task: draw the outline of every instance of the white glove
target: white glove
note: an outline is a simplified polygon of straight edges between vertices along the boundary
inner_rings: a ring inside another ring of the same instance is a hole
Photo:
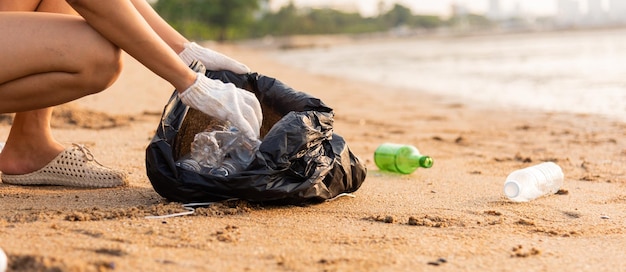
[[[228,70],[238,74],[243,74],[248,73],[251,71],[249,67],[231,58],[220,53],[201,46],[194,42],[184,43],[185,49],[178,56],[188,65],[192,63],[192,61],[197,60],[204,64],[207,69],[215,71]]]
[[[233,83],[224,83],[221,81],[208,78],[202,73],[197,73],[197,79],[188,89],[178,95],[183,103],[208,115],[229,122],[247,136],[253,139],[258,139],[260,135],[260,129],[263,117],[260,104],[258,100],[254,94],[245,90],[238,88]]]

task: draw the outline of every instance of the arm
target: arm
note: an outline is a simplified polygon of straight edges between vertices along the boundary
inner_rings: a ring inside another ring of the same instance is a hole
[[[146,0],[131,0],[134,6],[152,28],[179,56],[188,66],[194,60],[198,60],[204,64],[209,70],[229,70],[241,74],[250,72],[250,69],[245,65],[229,57],[189,41],[166,22],[152,7]]]
[[[197,76],[178,56],[168,45],[150,26],[129,0],[66,0],[95,30],[139,61],[149,69],[172,84],[178,91],[183,91],[193,84]]]
[[[210,79],[201,71],[195,72],[187,66],[149,24],[129,0],[66,0],[90,25],[107,39],[121,48],[155,73],[168,81],[176,88],[183,103],[212,116],[218,115],[221,119],[231,121],[231,123],[251,137],[258,137],[262,119],[261,108],[259,103],[252,93],[237,88],[233,85]],[[165,28],[166,38],[176,31],[169,31]],[[214,52],[204,48],[200,52]]]
[[[177,54],[181,53],[184,49],[184,44],[189,43],[189,40],[184,37],[167,23],[150,5],[146,0],[131,0],[132,3],[138,11],[152,28]]]

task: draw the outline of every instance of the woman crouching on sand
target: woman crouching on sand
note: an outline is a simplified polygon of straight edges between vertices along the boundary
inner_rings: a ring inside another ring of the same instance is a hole
[[[6,144],[0,154],[0,168],[2,183],[20,185],[58,185],[88,187],[113,187],[127,185],[126,173],[101,166],[84,146],[77,144],[67,148],[53,138],[50,126],[52,107],[89,95],[97,93],[109,87],[117,78],[121,70],[121,49],[126,52],[152,71],[172,84],[185,104],[207,113],[207,107],[221,101],[225,96],[244,93],[250,94],[233,107],[239,110],[244,119],[230,121],[253,130],[260,126],[260,106],[252,93],[232,91],[233,87],[218,81],[209,79],[201,73],[191,70],[188,65],[194,60],[199,60],[210,70],[230,70],[236,73],[248,73],[248,67],[226,56],[191,42],[173,29],[159,16],[145,0],[0,0],[0,67],[0,113],[16,113]]]

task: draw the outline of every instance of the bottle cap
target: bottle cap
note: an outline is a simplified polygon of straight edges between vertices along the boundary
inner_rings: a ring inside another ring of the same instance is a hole
[[[429,156],[422,156],[420,159],[420,165],[425,168],[429,168],[432,167],[433,163],[433,159]]]
[[[504,185],[504,191],[505,195],[509,198],[513,198],[517,197],[520,193],[520,187],[518,183],[514,181],[507,181]]]
[[[199,173],[202,169],[202,168],[198,162],[192,159],[184,159],[179,161],[175,164],[179,167],[189,171],[193,171]]]

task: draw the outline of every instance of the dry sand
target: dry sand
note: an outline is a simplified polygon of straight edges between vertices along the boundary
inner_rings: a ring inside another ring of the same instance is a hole
[[[157,126],[162,108],[172,91],[171,86],[128,57],[122,78],[104,93],[82,99],[57,111],[54,134],[62,143],[86,143],[101,163],[130,172],[130,186],[125,188],[91,190],[59,187],[22,187],[0,184],[0,245],[10,258],[10,271],[421,271],[626,271],[626,139],[626,124],[592,116],[491,109],[448,102],[444,99],[416,92],[309,74],[274,62],[258,50],[223,46],[216,48],[248,64],[254,71],[277,78],[296,89],[316,96],[335,109],[335,132],[345,137],[350,147],[368,166],[368,177],[354,198],[346,198],[311,206],[261,206],[240,201],[226,202],[198,210],[195,215],[166,219],[146,219],[145,216],[183,211],[178,203],[169,203],[154,192],[145,174],[144,151]],[[502,195],[502,184],[508,172],[544,161],[555,161],[563,168],[566,178],[562,194],[548,196],[526,203],[512,203]],[[378,171],[372,160],[373,150],[383,141],[412,144],[435,159],[434,167],[403,176]],[[0,119],[0,139],[5,139],[9,130],[8,120]]]

